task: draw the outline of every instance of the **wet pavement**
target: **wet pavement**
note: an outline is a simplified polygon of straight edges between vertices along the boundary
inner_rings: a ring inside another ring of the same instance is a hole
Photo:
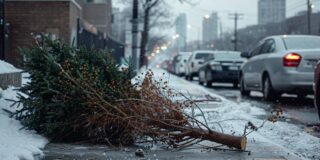
[[[291,155],[283,151],[283,149],[278,148],[275,146],[266,146],[266,144],[250,143],[254,146],[247,146],[252,148],[251,152],[224,151],[214,151],[200,150],[196,149],[190,150],[174,151],[161,149],[153,150],[145,150],[145,157],[139,157],[135,155],[135,151],[140,147],[132,147],[119,150],[115,150],[103,145],[96,145],[62,144],[51,144],[47,145],[44,151],[45,155],[44,159],[49,160],[213,160],[211,159],[220,160],[294,160],[301,159],[295,155]],[[262,151],[263,149],[263,153],[258,151]]]
[[[221,84],[213,83],[212,87],[206,89],[212,92],[233,101],[238,103],[243,102],[247,102],[253,105],[263,109],[268,112],[273,110],[276,108],[281,108],[284,112],[284,118],[280,120],[299,126],[307,132],[315,136],[320,138],[319,125],[320,121],[316,110],[314,106],[313,96],[309,96],[304,99],[299,99],[294,95],[287,95],[285,94],[276,101],[274,102],[268,102],[264,101],[262,97],[262,93],[256,92],[252,92],[249,97],[242,98],[239,89],[233,88],[232,84]],[[197,81],[192,82],[197,84]]]

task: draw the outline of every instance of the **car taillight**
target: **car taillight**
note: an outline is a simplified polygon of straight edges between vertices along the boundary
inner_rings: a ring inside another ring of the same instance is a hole
[[[298,67],[302,58],[299,54],[295,53],[291,53],[286,55],[285,56],[283,59],[283,65],[286,67]]]
[[[192,68],[194,68],[194,62],[192,62],[191,65]]]

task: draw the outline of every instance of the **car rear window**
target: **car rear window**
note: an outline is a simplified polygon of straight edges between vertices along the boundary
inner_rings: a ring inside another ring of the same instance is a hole
[[[227,52],[223,53],[216,53],[215,56],[215,60],[223,59],[224,60],[242,60],[243,58],[241,57],[239,52]]]
[[[197,53],[195,57],[195,59],[206,59],[211,55],[208,53]]]
[[[287,49],[289,50],[296,49],[319,49],[320,47],[320,38],[318,37],[285,37],[287,38],[283,38],[285,44]]]

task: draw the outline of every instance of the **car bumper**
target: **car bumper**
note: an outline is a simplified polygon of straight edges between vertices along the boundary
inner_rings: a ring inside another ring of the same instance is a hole
[[[238,82],[239,73],[241,72],[237,71],[211,71],[211,75],[209,81],[218,82],[222,82],[231,83]]]
[[[285,73],[280,75],[274,75],[274,79],[272,81],[273,88],[277,91],[285,92],[290,93],[298,93],[302,92],[307,93],[313,93],[313,82],[314,76],[312,72],[303,73],[294,71],[289,71]]]

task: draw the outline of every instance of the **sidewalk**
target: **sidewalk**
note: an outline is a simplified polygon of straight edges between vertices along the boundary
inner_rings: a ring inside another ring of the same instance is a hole
[[[144,158],[135,157],[135,147],[129,148],[124,151],[116,151],[104,146],[97,146],[70,144],[51,144],[47,145],[44,151],[45,159],[51,160],[58,159],[134,159],[165,159],[187,159],[191,160],[204,159],[237,159],[241,160],[254,159],[258,160],[267,159],[286,159],[290,160],[307,159],[320,159],[319,151],[320,145],[320,140],[305,133],[297,127],[283,122],[279,122],[275,124],[269,124],[257,132],[255,132],[248,136],[248,141],[247,150],[251,152],[249,156],[248,152],[220,151],[212,151],[210,152],[198,150],[187,150],[176,152],[158,149],[152,150],[147,150]],[[267,117],[265,111],[246,103],[241,103],[237,104],[229,101],[217,95],[211,93],[204,88],[167,73],[163,76],[164,70],[154,69],[155,78],[161,78],[169,81],[169,86],[174,89],[186,95],[192,96],[193,99],[202,98],[208,95],[220,99],[220,102],[208,102],[200,105],[205,113],[211,127],[219,131],[219,127],[212,125],[220,121],[225,132],[230,134],[234,132],[239,135],[242,134],[245,124],[250,121],[259,126],[263,121],[257,118],[263,116]],[[240,120],[221,122],[229,119],[242,119]],[[208,145],[213,144],[208,142]]]

